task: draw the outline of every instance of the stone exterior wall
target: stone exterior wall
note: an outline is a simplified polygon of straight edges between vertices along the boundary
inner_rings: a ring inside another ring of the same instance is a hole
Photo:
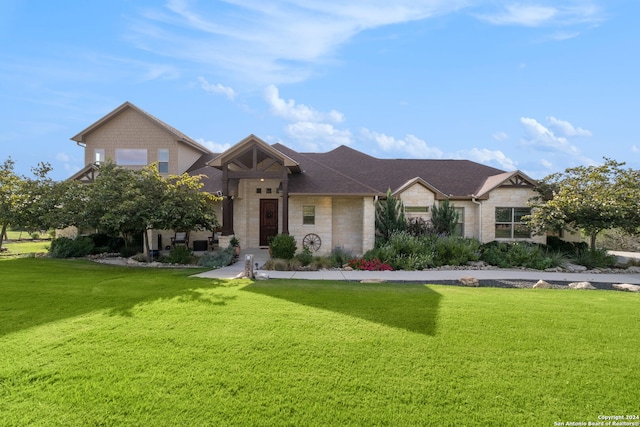
[[[289,233],[296,239],[298,250],[302,250],[304,236],[310,233],[317,234],[321,239],[321,246],[316,255],[328,254],[334,246],[332,230],[333,226],[333,207],[332,198],[328,196],[291,196],[289,199]],[[315,225],[307,225],[303,224],[303,206],[315,206]]]
[[[495,240],[495,207],[527,207],[528,200],[537,194],[530,188],[509,188],[501,187],[493,190],[490,194],[490,199],[482,201],[482,220],[481,241],[484,243]],[[541,243],[546,243],[546,236],[534,236],[530,239],[525,240]],[[502,241],[509,241],[512,239],[498,239]],[[521,241],[524,239],[516,239]]]

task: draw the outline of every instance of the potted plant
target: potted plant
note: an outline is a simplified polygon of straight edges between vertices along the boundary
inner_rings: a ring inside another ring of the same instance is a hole
[[[230,242],[230,246],[234,248],[234,252],[236,256],[239,256],[240,254],[241,248],[239,242],[239,241],[235,236],[231,238]]]

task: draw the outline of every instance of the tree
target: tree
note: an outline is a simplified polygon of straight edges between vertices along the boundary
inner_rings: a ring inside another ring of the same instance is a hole
[[[454,234],[459,220],[459,214],[455,207],[450,203],[449,199],[445,199],[439,206],[434,203],[432,206],[432,212],[431,219],[433,230],[436,234],[441,234],[450,235]]]
[[[10,224],[14,222],[17,211],[17,207],[21,204],[22,196],[20,190],[22,183],[22,178],[14,173],[14,162],[10,157],[0,165],[0,247],[1,249],[7,229]]]
[[[536,189],[539,195],[531,199],[532,214],[524,219],[535,234],[543,234],[549,231],[566,230],[572,232],[583,230],[590,238],[590,247],[594,251],[597,234],[603,230],[619,227],[629,230],[637,230],[640,226],[640,217],[637,201],[640,196],[640,174],[636,171],[621,168],[625,164],[605,158],[605,163],[600,166],[578,167],[566,169],[564,173],[555,173],[544,178]]]
[[[55,211],[56,199],[58,195],[57,183],[47,177],[52,168],[48,163],[39,163],[37,167],[32,168],[33,178],[17,175],[14,171],[14,162],[10,157],[0,165],[0,249],[9,225],[25,228],[32,231],[50,228],[53,224],[53,212]]]
[[[148,259],[150,255],[148,231],[154,229],[179,229],[192,230],[207,229],[212,230],[218,225],[213,204],[216,198],[210,194],[202,191],[201,177],[188,175],[172,176],[166,179],[160,175],[155,163],[140,170],[134,170],[122,168],[112,163],[105,163],[100,168],[99,173],[93,184],[88,185],[86,193],[73,187],[78,196],[86,199],[81,203],[71,198],[64,203],[70,207],[64,210],[76,215],[73,225],[93,228],[107,233],[123,236],[128,245],[133,235],[142,235]],[[76,208],[81,204],[86,208],[81,212]]]
[[[375,220],[376,232],[384,242],[388,241],[390,236],[396,232],[403,231],[407,229],[407,223],[405,217],[404,206],[401,200],[392,197],[391,190],[389,189],[384,200],[379,200],[376,204]]]

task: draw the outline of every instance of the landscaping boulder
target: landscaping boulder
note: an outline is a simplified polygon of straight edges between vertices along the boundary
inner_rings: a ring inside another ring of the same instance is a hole
[[[565,265],[565,269],[570,272],[583,272],[587,270],[587,267],[580,265],[569,263],[568,263]]]
[[[640,285],[628,284],[614,284],[611,286],[615,289],[633,292],[640,292]]]
[[[473,287],[478,287],[479,285],[479,280],[476,278],[471,276],[467,276],[459,279],[460,283],[466,286]]]
[[[629,273],[636,274],[640,274],[640,266],[629,266],[627,269]]]
[[[594,290],[598,289],[594,287],[590,282],[586,281],[582,282],[574,282],[569,284],[568,287],[572,289],[583,290]]]
[[[265,273],[257,273],[255,276],[255,280],[269,280],[269,275]]]
[[[359,282],[361,283],[384,283],[387,281],[384,279],[377,278],[374,278],[370,279],[364,279]]]
[[[539,280],[533,287],[535,289],[551,289],[552,287],[553,286],[549,283],[543,280]]]

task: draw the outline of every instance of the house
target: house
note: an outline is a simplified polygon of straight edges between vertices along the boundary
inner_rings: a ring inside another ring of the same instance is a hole
[[[459,230],[462,235],[486,242],[495,240],[544,242],[545,236],[531,236],[520,218],[529,213],[528,200],[535,195],[533,188],[536,182],[520,171],[509,172],[466,160],[402,159],[379,159],[346,146],[341,146],[325,153],[300,153],[282,144],[270,144],[251,134],[222,153],[214,153],[179,131],[130,103],[126,102],[70,139],[84,147],[86,166],[71,178],[90,183],[95,178],[100,162],[109,159],[124,167],[139,168],[158,161],[159,172],[167,175],[185,173],[205,175],[203,190],[223,196],[217,212],[222,225],[220,243],[225,246],[234,235],[244,247],[268,246],[269,238],[279,233],[288,233],[296,238],[299,248],[308,245],[322,255],[339,246],[361,255],[375,245],[375,201],[385,196],[388,189],[403,202],[408,216],[429,219],[431,206],[448,198],[460,214]],[[153,234],[154,249],[163,249],[174,232],[156,229]],[[190,242],[199,250],[212,232],[198,232],[191,235]]]

